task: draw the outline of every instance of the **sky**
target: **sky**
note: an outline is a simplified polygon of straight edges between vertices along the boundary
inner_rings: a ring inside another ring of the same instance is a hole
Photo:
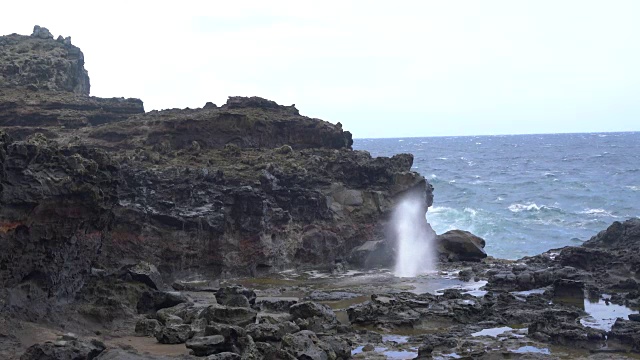
[[[41,1],[11,1],[3,5],[0,34],[30,34],[35,24],[46,27],[55,35],[72,36],[72,42],[83,50],[91,82],[91,95],[103,97],[133,97],[143,99],[146,110],[170,108],[201,107],[209,100],[221,106],[229,96],[261,96],[285,105],[295,104],[303,115],[341,124],[357,138],[620,131],[640,131],[640,0],[515,0],[321,1],[176,1],[111,1],[107,2]]]

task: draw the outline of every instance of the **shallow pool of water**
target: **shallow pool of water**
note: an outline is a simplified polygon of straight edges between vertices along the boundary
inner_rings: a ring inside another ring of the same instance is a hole
[[[490,337],[497,337],[502,334],[506,332],[514,330],[513,328],[509,327],[500,327],[496,328],[492,328],[486,329],[483,330],[472,334],[473,337],[489,336]]]
[[[540,348],[533,346],[524,346],[517,349],[511,351],[511,352],[519,354],[533,353],[538,354],[550,355],[551,351],[547,348]]]
[[[584,309],[588,316],[581,319],[580,321],[583,326],[609,331],[610,331],[617,318],[622,318],[628,321],[628,316],[638,312],[628,307],[609,303],[605,300],[601,300],[594,302],[588,299],[584,299]]]

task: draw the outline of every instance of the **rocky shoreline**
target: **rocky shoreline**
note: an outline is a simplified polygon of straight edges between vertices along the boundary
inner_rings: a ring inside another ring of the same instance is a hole
[[[351,150],[352,136],[339,125],[301,115],[296,108],[257,97],[232,97],[221,107],[209,102],[202,108],[145,112],[139,99],[89,97],[89,79],[82,52],[67,38],[54,39],[48,29],[37,26],[31,36],[11,35],[0,37],[0,342],[1,359],[238,359],[583,358],[635,358],[640,352],[640,285],[640,219],[616,222],[579,247],[568,247],[514,261],[487,258],[484,240],[461,230],[436,236],[439,272],[408,279],[397,278],[388,270],[395,258],[395,241],[388,228],[394,206],[407,194],[419,198],[425,210],[433,204],[433,186],[412,169],[413,155],[400,154],[390,158],[374,158],[366,152]]]

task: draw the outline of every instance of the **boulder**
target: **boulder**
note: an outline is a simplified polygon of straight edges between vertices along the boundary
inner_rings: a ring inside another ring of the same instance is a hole
[[[104,351],[106,347],[103,343],[97,340],[85,341],[80,341],[76,340],[70,341],[59,340],[54,342],[47,342],[43,344],[37,344],[29,347],[26,351],[20,358],[20,360],[82,360],[86,359],[89,360],[94,359]]]
[[[479,261],[487,257],[484,247],[486,246],[485,240],[467,231],[461,230],[450,230],[436,237],[436,242],[440,253],[447,255],[450,260],[473,261]]]
[[[136,335],[143,336],[149,336],[153,337],[156,333],[162,329],[162,326],[158,320],[152,319],[142,318],[136,323],[135,330]]]
[[[192,330],[191,326],[186,324],[180,325],[172,325],[166,326],[156,333],[155,336],[158,342],[164,344],[182,344],[193,337],[195,332]]]
[[[190,301],[187,297],[177,292],[151,291],[146,291],[141,296],[136,306],[138,313],[152,313],[165,308],[169,308]]]
[[[206,327],[205,332],[205,336],[221,335],[227,338],[235,339],[236,340],[246,336],[246,331],[242,327],[225,324],[221,324],[213,323]]]
[[[301,331],[294,334],[289,334],[284,337],[282,341],[282,349],[283,349],[291,353],[298,359],[321,360],[336,359],[336,355],[331,346],[319,339],[316,334],[310,331]]]
[[[238,297],[238,295],[244,296],[247,300],[250,305],[256,304],[255,303],[257,295],[254,291],[241,286],[232,286],[221,288],[216,292],[216,299],[219,304],[227,306],[241,307],[243,306],[231,305],[234,304],[244,304],[244,300]]]
[[[234,344],[227,340],[224,336],[220,335],[214,335],[212,336],[200,337],[192,339],[186,342],[186,347],[192,351],[194,355],[200,357],[226,352],[233,352],[234,348]]]
[[[315,302],[307,301],[291,306],[290,313],[294,319],[305,319],[317,317],[332,323],[337,320],[336,316],[332,309],[328,305],[320,304]]]
[[[300,327],[295,324],[291,322],[285,322],[277,324],[255,324],[249,325],[246,329],[247,333],[256,341],[261,342],[276,342],[281,341],[283,337],[287,334],[295,333],[300,331]]]
[[[129,269],[129,273],[133,280],[141,282],[152,288],[152,289],[159,290],[163,289],[165,287],[163,282],[162,277],[159,272],[155,265],[143,261],[139,263],[135,266]]]
[[[212,305],[204,309],[200,315],[200,317],[205,319],[210,322],[233,325],[240,326],[246,326],[255,323],[257,318],[257,311],[251,308],[239,307],[229,307],[217,305]]]
[[[31,36],[34,37],[42,39],[53,39],[53,36],[48,29],[44,27],[40,27],[39,25],[35,25],[32,33]]]

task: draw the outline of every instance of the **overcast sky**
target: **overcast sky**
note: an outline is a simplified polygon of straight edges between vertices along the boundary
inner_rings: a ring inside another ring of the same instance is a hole
[[[613,131],[640,131],[640,0],[590,0],[376,1],[200,1],[147,2],[130,0],[103,2],[41,1],[13,1],[3,4],[0,34],[30,34],[35,24],[47,27],[55,35],[72,36],[72,42],[83,50],[94,96],[142,98],[146,110],[203,106],[208,100],[221,105],[228,96],[261,96],[286,105],[295,104],[302,114],[341,124],[358,138],[459,135]]]

